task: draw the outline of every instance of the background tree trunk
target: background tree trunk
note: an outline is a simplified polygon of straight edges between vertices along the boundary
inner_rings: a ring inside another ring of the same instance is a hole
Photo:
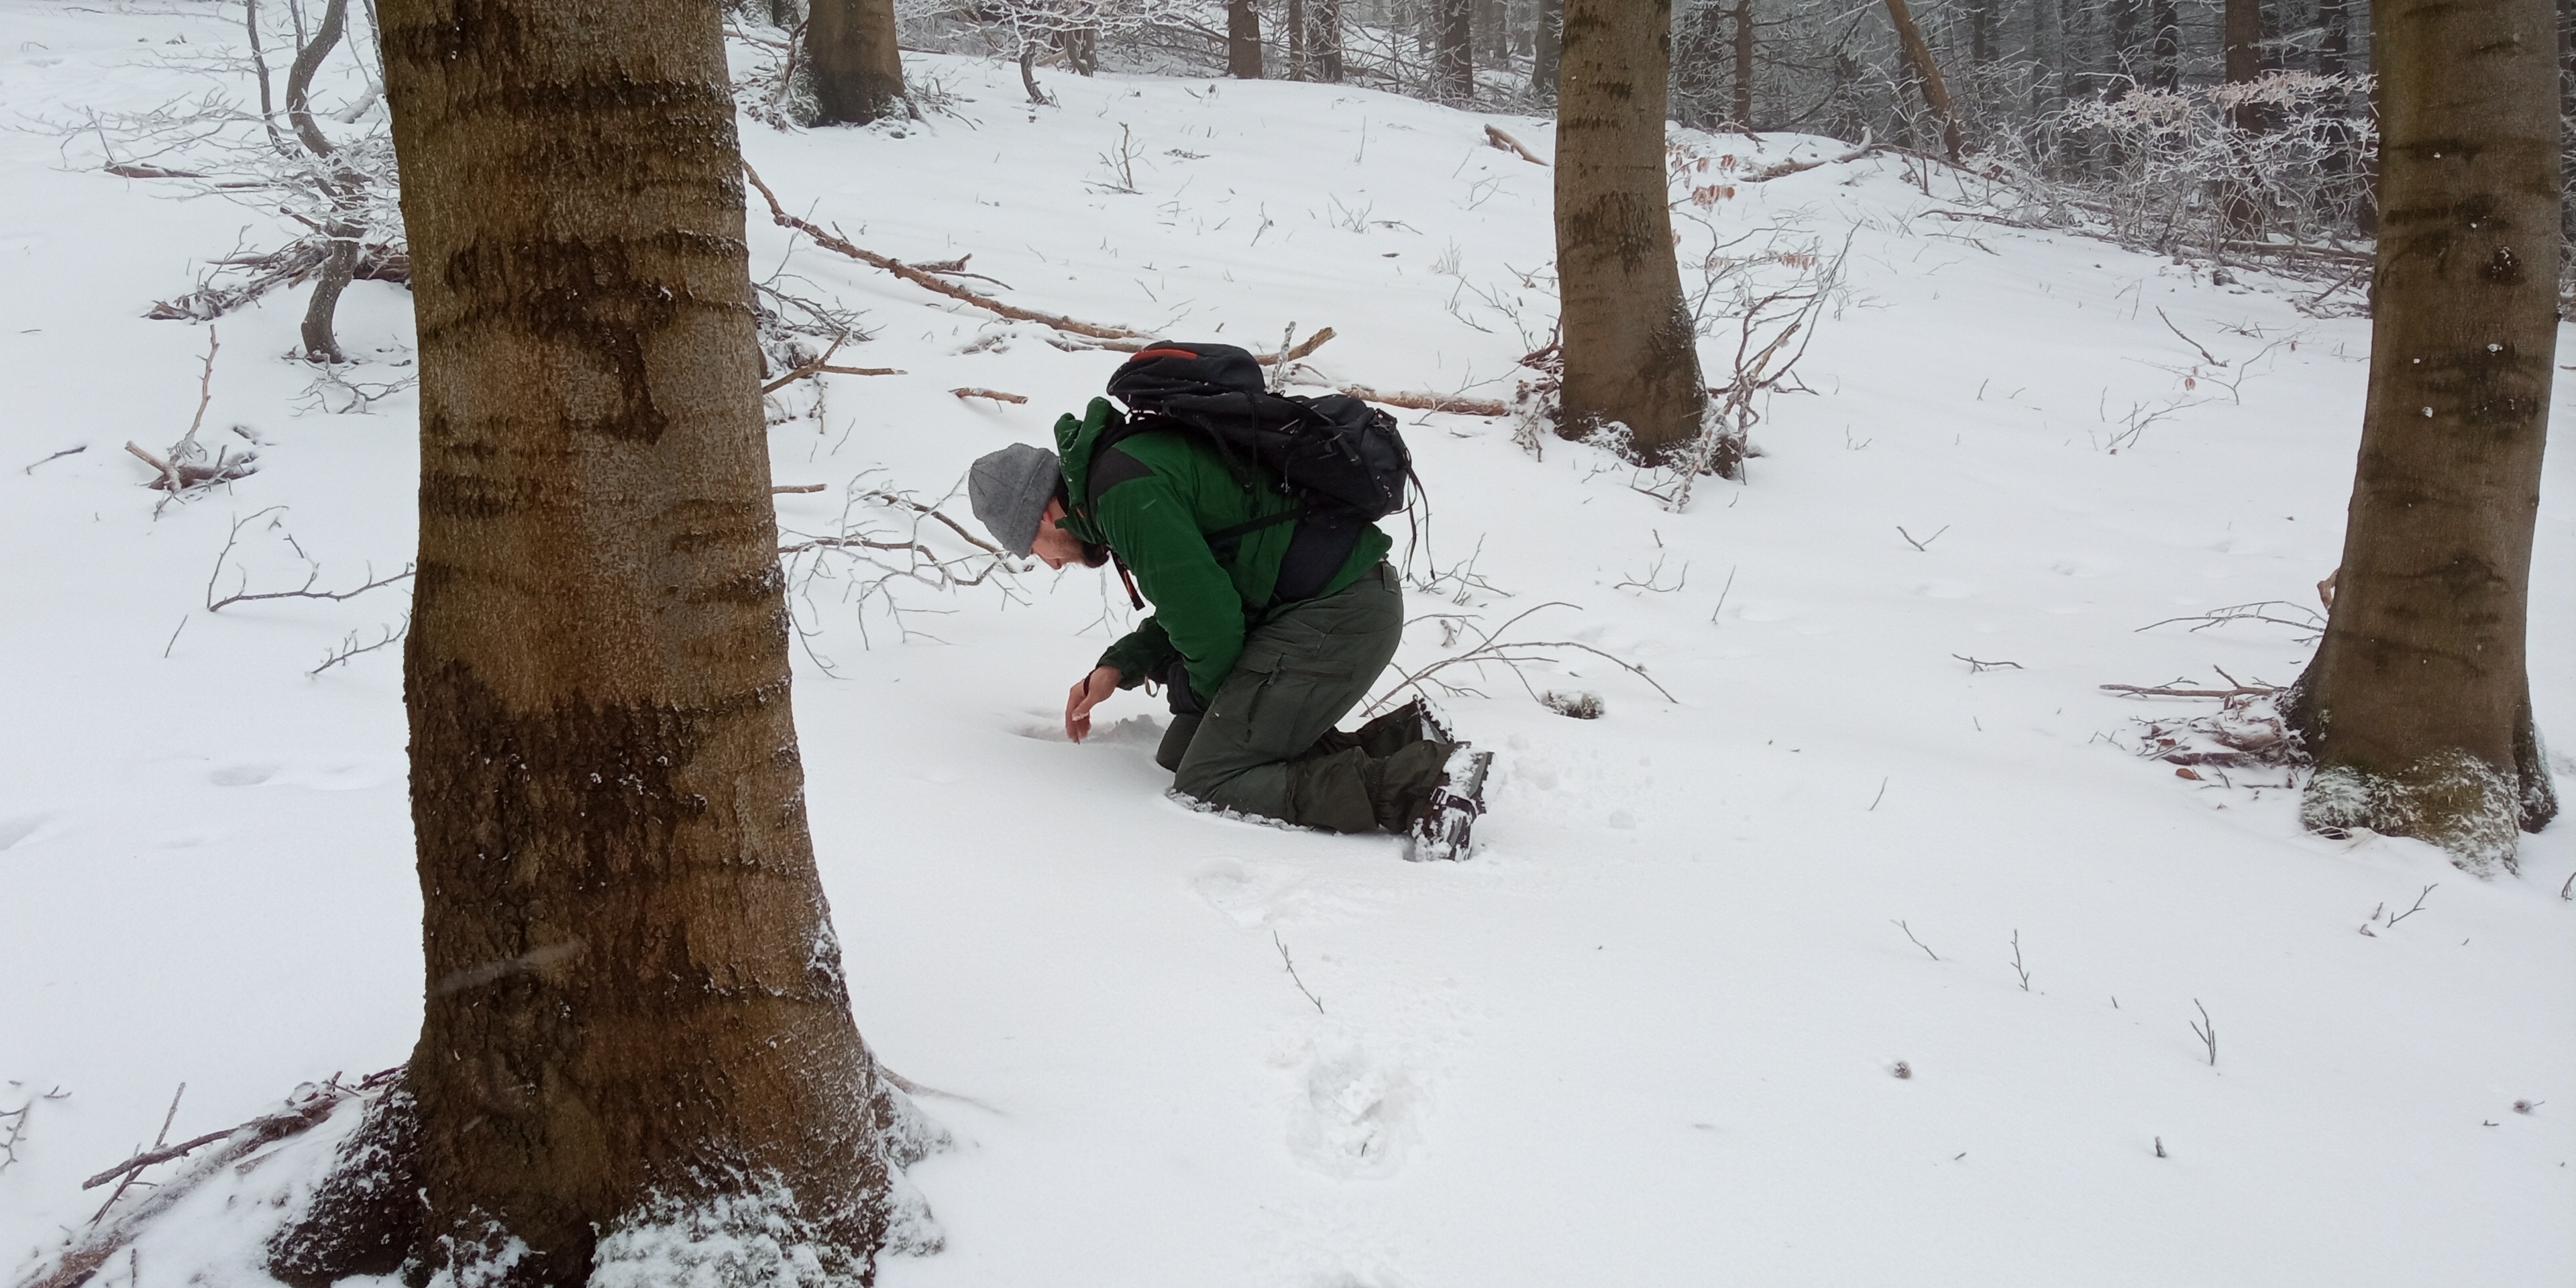
[[[1472,101],[1474,93],[1472,31],[1473,0],[1436,0],[1435,11],[1434,83],[1436,95],[1441,101],[1462,105]]]
[[[1544,96],[1552,96],[1557,92],[1561,62],[1563,5],[1561,0],[1538,0],[1531,83],[1533,91]]]
[[[1308,37],[1309,55],[1312,60],[1317,78],[1327,83],[1340,83],[1344,75],[1342,39],[1341,0],[1310,0],[1313,27]]]
[[[810,1251],[833,1280],[866,1281],[885,1230],[886,1161],[876,1133],[895,1111],[855,1027],[805,823],[754,340],[735,118],[715,6],[699,0],[632,0],[611,22],[573,0],[385,0],[387,84],[411,256],[422,374],[419,571],[403,669],[426,963],[425,1022],[401,1088],[343,1155],[306,1225],[272,1247],[280,1275],[307,1284],[409,1252],[420,1270],[490,1287],[582,1285],[642,1228],[681,1222],[700,1243],[734,1231],[755,1246],[765,1222],[790,1256]],[[719,1279],[765,1282],[779,1266],[713,1267]]]
[[[2260,234],[2260,209],[2255,196],[2259,182],[2245,137],[2266,128],[2262,108],[2248,99],[2238,103],[2229,111],[2229,126],[2239,134],[2231,173],[2223,195],[2225,216],[2232,235],[2250,240]],[[2222,66],[2225,82],[2235,85],[2251,84],[2261,72],[2261,0],[2223,0],[2223,43]]]
[[[330,0],[310,40],[302,44],[290,66],[285,88],[287,114],[296,137],[312,157],[324,194],[342,211],[354,204],[358,179],[336,160],[333,147],[315,122],[309,103],[309,89],[316,71],[340,40],[344,28],[347,0]],[[324,232],[332,241],[316,279],[300,329],[299,344],[307,361],[330,363],[347,361],[336,339],[336,304],[354,276],[362,227],[352,220],[335,218],[325,223]]]
[[[813,0],[805,37],[821,123],[833,124],[864,124],[895,113],[905,94],[892,0]]]
[[[1752,0],[1734,0],[1732,15],[1732,90],[1731,112],[1732,122],[1737,129],[1750,131],[1753,127],[1756,30]]]
[[[1681,294],[1667,194],[1666,115],[1671,22],[1669,0],[1565,0],[1554,192],[1564,368],[1560,433],[1579,439],[1608,422],[1624,424],[1640,457],[1658,460],[1699,434],[1705,402],[1691,321]]]
[[[2560,142],[2550,0],[2379,0],[2373,16],[2383,150],[2370,384],[2344,552],[2327,631],[2291,705],[2319,766],[2302,803],[2304,822],[2320,830],[2360,827],[2432,841],[2472,871],[2513,865],[2517,827],[2535,831],[2555,814],[2554,790],[2533,729],[2525,665],[2526,603],[2557,328],[2553,310],[2559,252]]]
[[[2181,38],[2176,0],[2150,0],[2149,11],[2150,30],[2149,43],[2149,88],[2171,92],[2180,88],[2181,81]]]
[[[1309,49],[1310,26],[1305,0],[1288,0],[1285,23],[1288,39],[1288,79],[1301,82],[1313,79]]]
[[[1929,112],[1940,129],[1947,158],[1955,164],[1961,159],[1962,139],[1945,82],[1905,0],[1886,0],[1886,5],[1907,64]]]
[[[1260,79],[1264,76],[1259,17],[1252,0],[1227,0],[1227,51],[1229,76],[1240,79]]]

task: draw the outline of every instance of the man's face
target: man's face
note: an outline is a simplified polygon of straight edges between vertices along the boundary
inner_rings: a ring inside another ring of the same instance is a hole
[[[1060,570],[1069,564],[1088,564],[1082,542],[1071,533],[1056,525],[1067,513],[1061,502],[1051,500],[1044,511],[1032,542],[1032,553],[1051,568]]]

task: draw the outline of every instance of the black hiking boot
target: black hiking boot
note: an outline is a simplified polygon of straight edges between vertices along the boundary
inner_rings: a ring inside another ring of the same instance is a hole
[[[1441,780],[1417,808],[1409,825],[1407,858],[1413,861],[1461,861],[1472,854],[1471,834],[1474,822],[1487,809],[1481,797],[1493,755],[1459,744],[1451,754]]]

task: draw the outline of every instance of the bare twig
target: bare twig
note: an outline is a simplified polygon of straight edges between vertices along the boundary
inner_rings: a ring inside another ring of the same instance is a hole
[[[19,1108],[12,1110],[0,1110],[0,1124],[5,1124],[5,1129],[0,1129],[0,1172],[5,1172],[8,1167],[18,1161],[18,1148],[26,1142],[26,1129],[34,1104],[41,1100],[60,1100],[70,1095],[57,1086],[43,1094],[32,1094]]]
[[[845,330],[825,352],[823,356],[763,385],[761,392],[765,396],[791,383],[819,374],[841,374],[875,376],[908,374],[900,369],[832,366],[828,360],[850,333]]]
[[[2314,611],[2286,601],[2255,601],[2249,603],[2227,606],[2205,613],[2163,619],[2135,629],[2141,633],[2165,625],[2186,622],[2197,623],[2190,628],[2193,632],[2242,621],[2252,621],[2288,627],[2305,632],[2322,633],[2326,620]],[[2265,610],[2276,608],[2302,614],[2305,618],[2275,617]]]
[[[1298,989],[1315,1007],[1320,1015],[1325,1013],[1325,1008],[1319,997],[1304,985],[1294,966],[1290,953],[1275,929],[1273,935],[1274,943],[1282,960],[1285,969]]]
[[[2198,342],[2181,331],[2159,305],[2156,310],[2170,330],[2195,348],[2206,362],[2213,366],[2223,368],[2229,366],[2226,362],[2217,358]]]
[[[1543,650],[1572,649],[1604,659],[1644,681],[1668,701],[1678,701],[1646,672],[1645,668],[1592,645],[1576,641],[1523,641],[1503,639],[1504,634],[1531,614],[1551,607],[1577,607],[1562,601],[1549,601],[1520,612],[1489,633],[1470,625],[1465,628],[1479,634],[1479,644],[1460,653],[1433,662],[1413,672],[1401,674],[1397,683],[1379,696],[1369,709],[1373,712],[1392,703],[1396,695],[1409,689],[1422,690],[1426,683],[1443,683],[1432,678],[1452,666],[1480,667],[1488,663],[1508,666],[1536,701],[1540,697],[1518,670],[1526,663],[1553,660]]]
[[[1885,792],[1890,781],[1889,777],[1883,776],[1882,781],[1870,805],[1864,812],[1873,812],[1883,800]]]
[[[951,390],[952,395],[961,398],[982,398],[1010,404],[1025,404],[1028,400],[1025,396],[1002,391],[975,387],[959,387]]]
[[[1948,525],[1928,537],[1918,540],[1912,537],[1903,526],[1899,525],[1897,529],[1901,537],[1920,552],[1928,552],[1928,546],[1947,531]]]
[[[2437,888],[2438,882],[2423,887],[2416,902],[2405,912],[2389,916],[2384,924],[2389,927],[2422,910],[2425,899],[2433,888]]]
[[[398,624],[382,628],[376,641],[362,645],[358,643],[358,634],[353,631],[315,667],[308,671],[308,676],[317,676],[323,671],[348,662],[358,656],[388,647],[403,640],[407,634],[411,616],[407,610]]]
[[[2008,668],[2013,669],[2024,669],[2018,662],[2003,660],[1990,661],[1978,659],[1967,655],[1953,654],[1954,659],[1968,663],[1972,669],[1972,674],[1992,669]]]
[[[1915,936],[1906,922],[1902,920],[1895,920],[1890,923],[1897,925],[1906,936],[1914,945],[1926,953],[1927,957],[1937,962],[1941,960],[1937,954]]]
[[[22,470],[22,474],[31,475],[34,469],[53,460],[69,455],[81,453],[87,450],[88,444],[83,444],[56,452],[27,466]]]
[[[2194,999],[2196,1008],[2200,1011],[2201,1021],[2192,1024],[2193,1031],[2204,1043],[2207,1050],[2209,1064],[2214,1067],[2216,1062],[2217,1046],[2214,1023],[2198,999]]]
[[[209,577],[206,593],[206,607],[210,614],[235,603],[286,598],[300,598],[339,601],[354,598],[369,591],[399,582],[414,575],[415,567],[407,563],[402,572],[381,578],[374,577],[370,566],[368,579],[357,588],[339,592],[314,590],[321,566],[307,557],[308,577],[301,587],[287,591],[250,593],[246,591],[247,573],[243,573],[242,589],[218,599],[215,592],[221,569],[237,543],[241,528],[262,517],[283,511],[285,506],[272,506],[234,521]]]
[[[2019,977],[2021,990],[2026,993],[2030,992],[2030,973],[2024,965],[2017,929],[2014,929],[2011,942],[2015,954],[2011,964]]]

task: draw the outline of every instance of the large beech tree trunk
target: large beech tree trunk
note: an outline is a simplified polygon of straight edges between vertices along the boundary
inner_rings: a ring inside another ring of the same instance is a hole
[[[2373,12],[2383,162],[2369,391],[2343,557],[2327,629],[2291,705],[2319,768],[2303,799],[2303,821],[2319,831],[2361,827],[2433,841],[2473,872],[2514,864],[2516,829],[2537,830],[2556,813],[2554,790],[2533,726],[2525,662],[2526,604],[2556,337],[2555,282],[2560,250],[2558,91],[2550,0],[2380,0]]]
[[[864,124],[895,113],[905,94],[892,0],[813,0],[805,36],[821,123]]]
[[[718,1282],[767,1281],[779,1258],[813,1254],[829,1278],[866,1282],[886,1230],[887,1162],[877,1134],[896,1111],[856,1030],[806,826],[747,272],[742,183],[717,8],[706,0],[631,0],[612,17],[571,0],[383,0],[387,87],[409,239],[422,376],[419,571],[404,664],[415,838],[424,909],[425,1021],[399,1091],[378,1105],[302,1222],[272,1245],[272,1267],[292,1284],[409,1264],[487,1288],[569,1286],[650,1249],[656,1230],[718,1254]]]
[[[1580,439],[1610,421],[1626,425],[1639,456],[1656,460],[1698,435],[1706,400],[1695,349],[1695,330],[1681,294],[1667,194],[1666,117],[1671,19],[1669,0],[1564,0],[1554,187],[1563,359],[1561,434]]]

